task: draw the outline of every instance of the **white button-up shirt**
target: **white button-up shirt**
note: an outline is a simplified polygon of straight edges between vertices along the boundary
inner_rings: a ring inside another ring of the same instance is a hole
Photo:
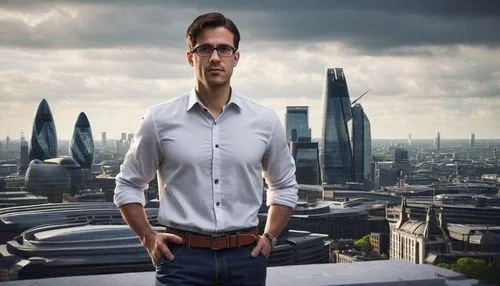
[[[145,204],[144,191],[157,172],[160,204],[158,219],[162,225],[203,233],[214,233],[258,226],[257,214],[263,198],[263,176],[268,184],[267,205],[276,204],[294,207],[297,201],[298,188],[295,177],[295,164],[287,145],[284,129],[276,114],[272,109],[264,107],[243,96],[237,94],[233,91],[229,102],[216,120],[203,105],[194,90],[171,101],[152,107],[144,117],[136,133],[117,177],[114,201],[118,207],[130,203],[138,203]]]

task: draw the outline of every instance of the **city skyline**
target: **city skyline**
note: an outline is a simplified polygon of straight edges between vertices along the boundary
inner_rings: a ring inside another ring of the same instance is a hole
[[[220,11],[235,21],[242,35],[240,46],[241,60],[235,71],[232,83],[235,89],[254,100],[275,110],[285,127],[286,106],[308,106],[312,138],[321,138],[324,82],[324,74],[328,68],[341,67],[348,78],[351,101],[370,88],[370,92],[360,101],[370,121],[373,139],[405,139],[410,132],[413,139],[433,139],[439,131],[443,139],[469,138],[473,131],[477,140],[500,138],[500,77],[500,62],[493,60],[500,57],[500,37],[494,28],[500,25],[499,4],[493,1],[480,1],[472,7],[469,2],[457,1],[450,7],[443,1],[420,1],[409,3],[390,1],[364,2],[336,1],[332,3],[289,1],[285,8],[277,1],[234,3],[230,1],[214,1],[209,3],[186,1],[146,1],[138,5],[131,1],[119,2],[74,0],[29,4],[25,1],[8,1],[0,4],[0,20],[6,28],[0,31],[0,138],[17,140],[21,133],[30,134],[36,107],[44,97],[49,102],[57,128],[58,139],[70,140],[75,116],[84,110],[91,122],[94,135],[106,131],[109,139],[118,139],[121,132],[134,132],[148,107],[176,97],[192,88],[194,71],[186,64],[184,35],[186,28],[197,15],[210,11]]]

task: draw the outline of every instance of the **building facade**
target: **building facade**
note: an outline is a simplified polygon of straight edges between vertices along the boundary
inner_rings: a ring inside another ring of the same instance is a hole
[[[389,235],[386,233],[376,233],[372,232],[370,235],[370,244],[371,244],[373,248],[373,252],[379,254],[379,255],[384,254],[388,255],[389,249]]]
[[[40,103],[36,112],[31,135],[31,138],[29,142],[29,159],[30,161],[35,159],[44,160],[57,157],[57,135],[54,120],[47,101],[44,98]]]
[[[10,150],[10,137],[8,136],[6,136],[5,144],[6,144],[5,146],[5,150],[8,151]]]
[[[20,173],[24,173],[26,171],[29,164],[29,148],[28,143],[22,136],[20,143],[20,156],[19,171]]]
[[[441,150],[441,142],[440,138],[441,140],[440,132],[437,132],[437,135],[435,139],[435,145],[436,153],[439,154]]]
[[[351,108],[351,104],[347,85],[344,73],[342,68],[332,68],[327,70],[324,93],[323,97],[324,103],[324,121],[322,133],[323,149],[321,160],[323,183],[334,184],[345,184],[347,181],[351,181],[353,176],[352,151],[349,136],[348,122],[352,119]]]
[[[82,169],[91,169],[93,165],[94,157],[94,144],[91,127],[87,117],[84,112],[81,112],[75,124],[73,133],[69,148],[69,156],[73,159],[79,164]]]
[[[101,140],[102,146],[106,146],[107,144],[107,133],[105,132],[101,132]]]
[[[406,199],[403,199],[399,221],[396,224],[391,230],[390,249],[390,259],[395,260],[404,260],[416,264],[424,264],[426,258],[430,253],[447,254],[451,252],[451,242],[447,233],[447,229],[441,212],[438,220],[433,206],[427,208],[426,221],[409,220],[406,210]]]
[[[394,151],[394,163],[399,164],[409,164],[409,157],[408,150],[403,148],[396,148]]]
[[[311,141],[311,135],[309,127],[308,118],[308,106],[287,106],[285,117],[286,133],[287,141],[292,142],[294,141],[309,142]]]
[[[353,154],[354,176],[354,181],[359,182],[373,182],[373,177],[371,165],[372,161],[372,146],[370,122],[361,105],[356,103],[352,108],[352,146]]]
[[[317,185],[321,185],[321,170],[319,162],[319,151],[317,142],[290,142],[290,147],[294,160],[295,158],[296,172],[296,179],[298,184]]]

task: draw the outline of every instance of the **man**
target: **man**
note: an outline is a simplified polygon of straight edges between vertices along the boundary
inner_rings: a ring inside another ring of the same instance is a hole
[[[115,201],[127,223],[138,236],[156,266],[156,285],[265,285],[267,258],[278,235],[286,225],[290,214],[297,201],[297,190],[294,161],[287,147],[284,130],[275,112],[256,103],[238,94],[231,88],[230,79],[240,56],[238,49],[240,34],[234,23],[220,13],[209,13],[197,17],[187,30],[186,39],[188,45],[187,60],[195,71],[195,87],[191,92],[168,102],[153,107],[149,110],[141,123],[116,180]],[[145,202],[143,192],[157,171],[160,204],[158,221],[167,228],[165,233],[158,233],[148,223],[143,206]],[[264,233],[260,235],[257,228],[258,220],[257,214],[262,201],[263,183],[262,174],[268,183],[267,202],[270,206]]]

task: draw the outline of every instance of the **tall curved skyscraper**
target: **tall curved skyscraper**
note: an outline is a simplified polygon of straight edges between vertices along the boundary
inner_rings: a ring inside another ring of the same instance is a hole
[[[348,181],[351,181],[353,176],[352,151],[349,136],[348,122],[352,118],[351,111],[351,104],[345,76],[342,68],[332,68],[327,70],[324,94],[324,121],[322,133],[322,138],[323,152],[320,158],[321,159],[323,183],[330,184],[344,184]]]
[[[51,111],[47,101],[42,99],[36,112],[31,135],[31,139],[29,142],[29,159],[30,161],[35,159],[44,160],[57,157],[57,137],[55,125]]]
[[[90,124],[87,117],[83,111],[79,115],[74,127],[74,129],[69,148],[69,156],[75,160],[79,164],[82,169],[91,169],[93,165],[94,157],[94,143]]]

